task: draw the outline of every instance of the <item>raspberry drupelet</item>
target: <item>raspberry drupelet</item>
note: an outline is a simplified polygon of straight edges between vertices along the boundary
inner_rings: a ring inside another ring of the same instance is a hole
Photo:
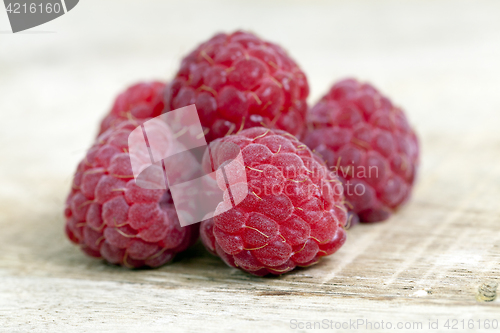
[[[228,179],[244,179],[248,184],[234,182],[224,194],[224,201],[220,203],[213,218],[203,221],[200,227],[200,236],[205,246],[210,252],[219,256],[230,266],[239,268],[254,275],[263,276],[269,274],[279,275],[288,272],[298,266],[308,266],[314,264],[322,257],[336,252],[345,242],[346,234],[344,227],[346,223],[347,211],[343,204],[342,185],[335,175],[329,172],[319,159],[302,143],[285,131],[255,127],[214,141],[211,145],[211,156],[205,154],[203,164],[206,171],[226,165],[235,152],[225,147],[229,143],[238,147],[243,158],[245,175],[235,175],[231,169],[225,171]],[[245,198],[237,204],[233,205],[236,197]],[[224,182],[218,186],[224,191]]]
[[[403,111],[392,104],[390,100],[368,83],[361,83],[353,79],[345,79],[335,84],[330,90],[308,113],[308,130],[303,141],[313,150],[322,156],[329,168],[337,173],[344,186],[344,194],[346,198],[346,206],[363,222],[373,222],[386,220],[400,206],[408,200],[415,178],[419,161],[419,146],[416,134],[411,128]]]
[[[305,128],[305,117],[307,110],[306,98],[310,92],[305,74],[280,46],[263,40],[248,32],[237,31],[231,34],[218,34],[199,46],[182,60],[181,66],[175,78],[167,88],[165,106],[167,110],[172,110],[192,104],[196,104],[208,143],[219,137],[235,133],[242,129],[261,126],[285,130],[299,137]]]
[[[161,266],[171,260],[175,254],[185,250],[198,239],[198,225],[181,227],[177,215],[169,190],[159,190],[145,189],[136,185],[131,168],[130,156],[127,151],[129,134],[139,123],[132,121],[122,121],[115,127],[109,129],[99,136],[96,143],[91,147],[83,161],[79,164],[73,180],[72,188],[66,202],[65,214],[66,220],[66,233],[69,239],[90,256],[104,259],[110,263],[135,268],[144,266],[155,267]]]
[[[153,118],[160,115],[164,109],[164,102],[163,100],[165,91],[166,83],[157,81],[146,81],[139,82],[129,87],[124,91],[118,95],[114,102],[112,109],[101,122],[99,134],[101,134],[109,128],[117,125],[124,120]]]

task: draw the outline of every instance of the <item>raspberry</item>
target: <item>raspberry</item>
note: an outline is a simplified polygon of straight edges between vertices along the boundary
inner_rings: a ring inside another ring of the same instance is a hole
[[[224,201],[218,205],[215,216],[201,223],[200,234],[205,247],[212,253],[221,257],[229,266],[236,267],[255,275],[283,274],[299,266],[308,266],[317,262],[320,257],[332,254],[343,245],[346,235],[344,228],[346,221],[346,210],[343,205],[342,186],[334,174],[328,172],[319,158],[312,154],[307,147],[285,131],[255,127],[230,136],[218,139],[211,143],[211,154],[205,154],[203,164],[206,171],[227,165],[227,161],[235,157],[234,144],[241,149],[248,186],[241,182],[242,176],[229,167],[225,168],[226,178],[236,180],[229,183],[229,190],[225,190]],[[217,179],[222,190],[227,189],[224,181],[219,182],[219,171],[217,171]],[[235,198],[245,198],[235,206],[232,203]]]
[[[182,60],[181,66],[175,78],[167,88],[165,105],[167,110],[172,110],[192,104],[196,105],[208,142],[220,137],[234,133],[242,129],[259,126],[271,127],[285,130],[295,135],[300,135],[304,129],[307,108],[306,99],[310,91],[305,74],[280,46],[263,40],[250,33],[239,31],[231,34],[218,34],[199,46]]]
[[[99,135],[106,131],[108,128],[116,126],[121,121],[129,119],[140,119],[152,118],[158,116],[163,112],[164,106],[163,97],[166,83],[155,81],[149,82],[140,82],[133,85],[128,88],[117,97],[111,110],[107,116],[102,121],[100,127]]]
[[[373,222],[385,220],[401,205],[408,200],[414,182],[419,160],[419,147],[417,137],[411,128],[403,111],[398,107],[393,106],[390,100],[377,91],[374,87],[366,83],[361,83],[353,79],[347,79],[336,83],[324,97],[308,112],[308,132],[303,140],[308,146],[323,157],[329,167],[335,171],[344,184],[344,194],[351,212],[358,215],[360,221]]]
[[[158,267],[171,260],[175,254],[184,250],[196,241],[198,234],[197,226],[181,227],[169,191],[145,189],[137,186],[132,174],[130,157],[127,151],[129,134],[139,124],[134,121],[123,121],[115,127],[109,129],[97,138],[97,142],[91,147],[83,161],[79,164],[73,180],[72,189],[67,199],[65,211],[67,236],[73,243],[78,244],[85,253],[93,257],[102,258],[113,264],[118,264],[133,268],[144,266]]]

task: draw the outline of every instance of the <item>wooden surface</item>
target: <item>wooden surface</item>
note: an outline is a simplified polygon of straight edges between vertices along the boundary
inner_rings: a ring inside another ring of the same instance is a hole
[[[479,303],[476,298],[479,285],[498,281],[500,253],[500,61],[500,2],[417,1],[405,2],[258,1],[246,3],[234,1],[110,1],[85,0],[66,16],[26,33],[11,35],[4,10],[0,14],[0,331],[11,332],[39,331],[90,332],[135,331],[291,331],[291,320],[306,321],[332,320],[341,323],[362,319],[393,324],[393,331],[450,331],[443,326],[447,319],[465,320],[500,319],[500,300]],[[255,278],[227,266],[204,251],[200,243],[161,269],[131,271],[88,258],[64,238],[62,208],[74,169],[95,135],[97,123],[109,106],[116,92],[138,79],[167,78],[175,72],[181,55],[218,30],[229,31],[240,27],[248,29],[284,45],[309,75],[312,102],[334,81],[348,75],[371,81],[405,108],[422,142],[422,165],[412,201],[386,223],[359,226],[349,231],[347,244],[337,253],[315,266],[274,278]],[[423,329],[394,330],[397,323],[423,322]],[[439,330],[427,330],[429,321],[439,320]],[[339,330],[360,333],[366,328]],[[476,328],[456,331],[482,331]]]

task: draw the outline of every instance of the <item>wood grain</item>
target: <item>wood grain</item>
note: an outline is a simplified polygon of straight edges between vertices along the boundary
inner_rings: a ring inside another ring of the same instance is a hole
[[[211,19],[202,13],[211,9],[205,2],[189,1],[182,3],[151,1],[146,8],[135,8],[133,1],[108,1],[104,4],[91,0],[80,3],[70,14],[43,27],[54,34],[0,35],[0,65],[0,147],[0,332],[42,331],[91,332],[138,331],[291,331],[290,320],[319,321],[326,319],[341,322],[359,319],[397,323],[422,322],[425,332],[430,320],[439,320],[440,328],[431,332],[448,331],[443,325],[447,319],[500,319],[500,301],[480,302],[475,298],[482,283],[498,282],[500,255],[500,133],[500,103],[497,95],[500,88],[500,24],[495,15],[500,13],[498,2],[378,2],[286,2],[276,1],[251,4],[217,1],[209,5],[221,9]],[[95,134],[97,121],[109,106],[113,95],[134,79],[166,77],[174,71],[181,55],[215,30],[228,30],[242,26],[283,43],[310,74],[313,98],[319,96],[332,81],[350,73],[373,82],[405,107],[420,136],[422,145],[422,165],[412,201],[385,223],[358,226],[349,231],[347,243],[338,253],[309,268],[300,269],[280,277],[256,278],[226,266],[218,259],[206,253],[200,244],[177,257],[173,263],[156,270],[128,270],[88,258],[64,238],[62,208],[75,166]],[[294,26],[289,17],[303,17],[309,28]],[[194,6],[193,14],[199,21],[194,27],[192,19],[179,14]],[[4,17],[0,16],[0,31],[9,29]],[[367,330],[361,327],[337,330],[347,332]],[[114,5],[122,4],[115,16],[110,16]],[[87,25],[90,14],[97,25]],[[184,30],[174,30],[184,23],[189,23]],[[285,7],[289,16],[278,16]],[[99,5],[102,12],[90,12]],[[423,331],[412,327],[403,331]],[[476,328],[461,331],[484,331]],[[263,14],[257,23],[255,15]]]

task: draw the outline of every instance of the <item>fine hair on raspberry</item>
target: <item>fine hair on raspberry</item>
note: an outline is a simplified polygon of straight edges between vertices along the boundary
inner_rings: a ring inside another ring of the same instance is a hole
[[[158,81],[143,81],[133,84],[117,96],[110,111],[101,122],[100,126],[99,135],[108,129],[116,126],[121,122],[125,120],[140,120],[157,117],[164,111],[164,103],[163,99],[166,83]]]

